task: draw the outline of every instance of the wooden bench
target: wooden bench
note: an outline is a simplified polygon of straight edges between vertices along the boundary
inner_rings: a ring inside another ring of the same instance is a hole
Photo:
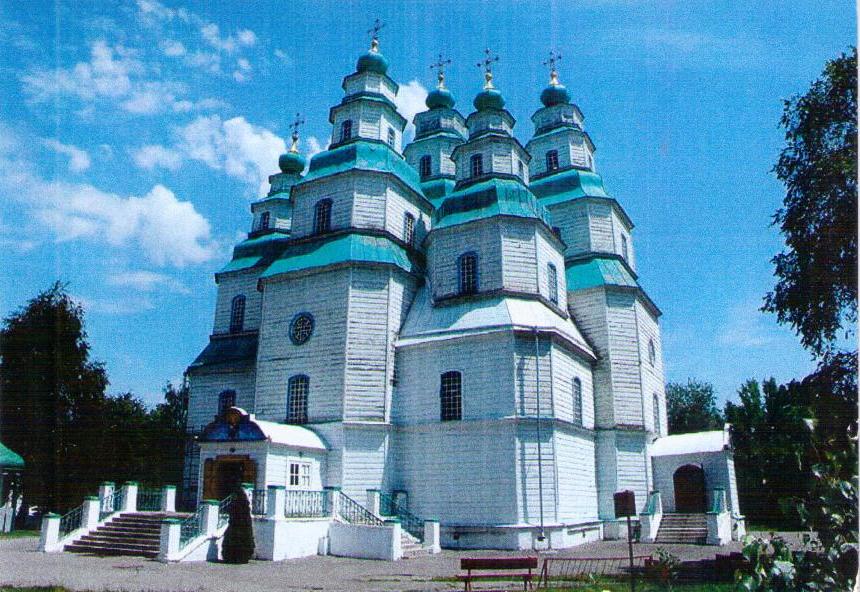
[[[493,558],[461,558],[460,569],[468,573],[457,575],[458,580],[463,580],[466,592],[473,591],[472,582],[476,580],[523,579],[523,590],[528,591],[531,587],[533,575],[532,569],[537,569],[538,563],[538,557],[497,557]],[[494,573],[472,573],[475,572],[486,572],[490,570]],[[520,570],[516,574],[512,570]]]

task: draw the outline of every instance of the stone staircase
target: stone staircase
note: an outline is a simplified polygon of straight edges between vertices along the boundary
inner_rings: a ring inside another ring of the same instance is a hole
[[[423,546],[422,542],[412,535],[404,530],[401,530],[401,547],[404,558],[408,558],[426,555],[430,554],[428,549]]]
[[[187,516],[183,514],[143,513],[123,513],[76,541],[65,546],[64,551],[78,553],[87,553],[100,556],[140,556],[148,558],[156,558],[159,551],[161,521],[167,517],[183,518]]]
[[[664,513],[660,524],[655,543],[664,543],[706,544],[707,538],[707,519],[705,514],[692,514]]]

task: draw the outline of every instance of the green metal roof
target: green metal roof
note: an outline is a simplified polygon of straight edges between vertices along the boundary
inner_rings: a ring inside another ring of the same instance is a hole
[[[569,169],[569,170],[535,180],[530,183],[530,188],[535,195],[540,198],[542,204],[551,205],[582,197],[598,197],[612,199],[603,186],[603,180],[599,174],[577,169]]]
[[[261,279],[275,276],[284,273],[323,267],[340,263],[353,262],[378,263],[394,265],[409,273],[417,268],[409,257],[405,249],[389,239],[384,237],[350,233],[338,235],[311,242],[305,242],[292,245],[261,274]]]
[[[191,364],[188,370],[225,364],[236,365],[253,364],[256,359],[258,340],[258,335],[255,333],[239,335],[218,335],[210,337],[210,342]]]
[[[455,180],[451,178],[437,178],[424,182],[421,184],[425,197],[431,201],[436,209],[438,208],[448,195],[452,193],[455,185]]]
[[[216,278],[218,274],[244,270],[268,263],[278,256],[284,248],[289,240],[289,235],[285,233],[274,231],[243,241],[235,246],[231,261],[216,273]]]
[[[0,467],[5,468],[13,468],[20,469],[24,468],[25,463],[22,457],[4,445],[0,441]]]
[[[384,172],[392,174],[397,177],[419,196],[424,198],[418,173],[398,154],[385,143],[362,140],[358,140],[337,148],[319,153],[312,158],[308,173],[298,185],[302,185],[323,178],[355,169]]]
[[[498,215],[503,215],[538,219],[551,226],[549,213],[530,190],[519,182],[509,179],[493,178],[450,194],[434,213],[433,229],[438,229]]]
[[[628,287],[639,287],[635,278],[626,268],[622,262],[615,258],[595,258],[586,260],[568,263],[566,267],[567,290],[579,290],[601,286],[610,285]]]
[[[261,263],[265,259],[261,256],[254,256],[250,257],[235,258],[216,273],[224,273],[252,268]]]

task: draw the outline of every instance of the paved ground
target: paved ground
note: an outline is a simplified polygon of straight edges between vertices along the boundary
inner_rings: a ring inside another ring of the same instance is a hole
[[[458,572],[458,559],[464,556],[494,556],[523,553],[491,551],[445,551],[441,554],[390,562],[320,556],[274,563],[257,561],[241,566],[207,563],[164,564],[140,558],[106,558],[66,553],[45,554],[37,551],[38,537],[0,540],[0,585],[61,585],[73,590],[147,592],[198,592],[266,592],[300,590],[366,592],[385,591],[411,592],[462,589],[461,585],[451,582],[440,582],[433,579],[452,576]],[[565,557],[626,556],[627,548],[625,542],[599,542],[564,550],[546,556]],[[705,546],[636,544],[633,549],[636,554],[650,554],[660,546],[684,560],[712,558],[718,548]],[[740,550],[740,543],[734,543],[718,551]]]

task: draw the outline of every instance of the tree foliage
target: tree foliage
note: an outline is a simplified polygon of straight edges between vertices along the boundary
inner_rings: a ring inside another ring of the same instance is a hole
[[[91,359],[82,308],[71,299],[62,284],[56,283],[6,319],[0,333],[0,431],[4,443],[24,457],[26,464],[23,480],[24,508],[34,505],[53,510],[65,510],[80,503],[84,495],[93,494],[101,480],[123,481],[134,480],[147,484],[178,483],[181,476],[184,445],[187,389],[166,385],[164,402],[149,410],[140,399],[129,393],[110,396],[105,393],[109,381],[103,364]]]
[[[667,409],[669,433],[676,434],[722,429],[723,425],[723,418],[717,407],[714,390],[712,384],[692,379],[688,379],[686,384],[671,382],[667,384],[666,389]]]
[[[774,169],[778,179],[785,184],[786,190],[783,206],[774,216],[774,223],[780,225],[787,249],[774,257],[775,273],[778,280],[773,291],[766,296],[764,310],[776,313],[780,322],[789,324],[799,333],[803,345],[818,356],[832,350],[840,337],[849,337],[857,318],[857,54],[855,47],[851,53],[828,62],[822,75],[803,96],[796,96],[786,101],[781,123],[785,130],[786,144]]]

